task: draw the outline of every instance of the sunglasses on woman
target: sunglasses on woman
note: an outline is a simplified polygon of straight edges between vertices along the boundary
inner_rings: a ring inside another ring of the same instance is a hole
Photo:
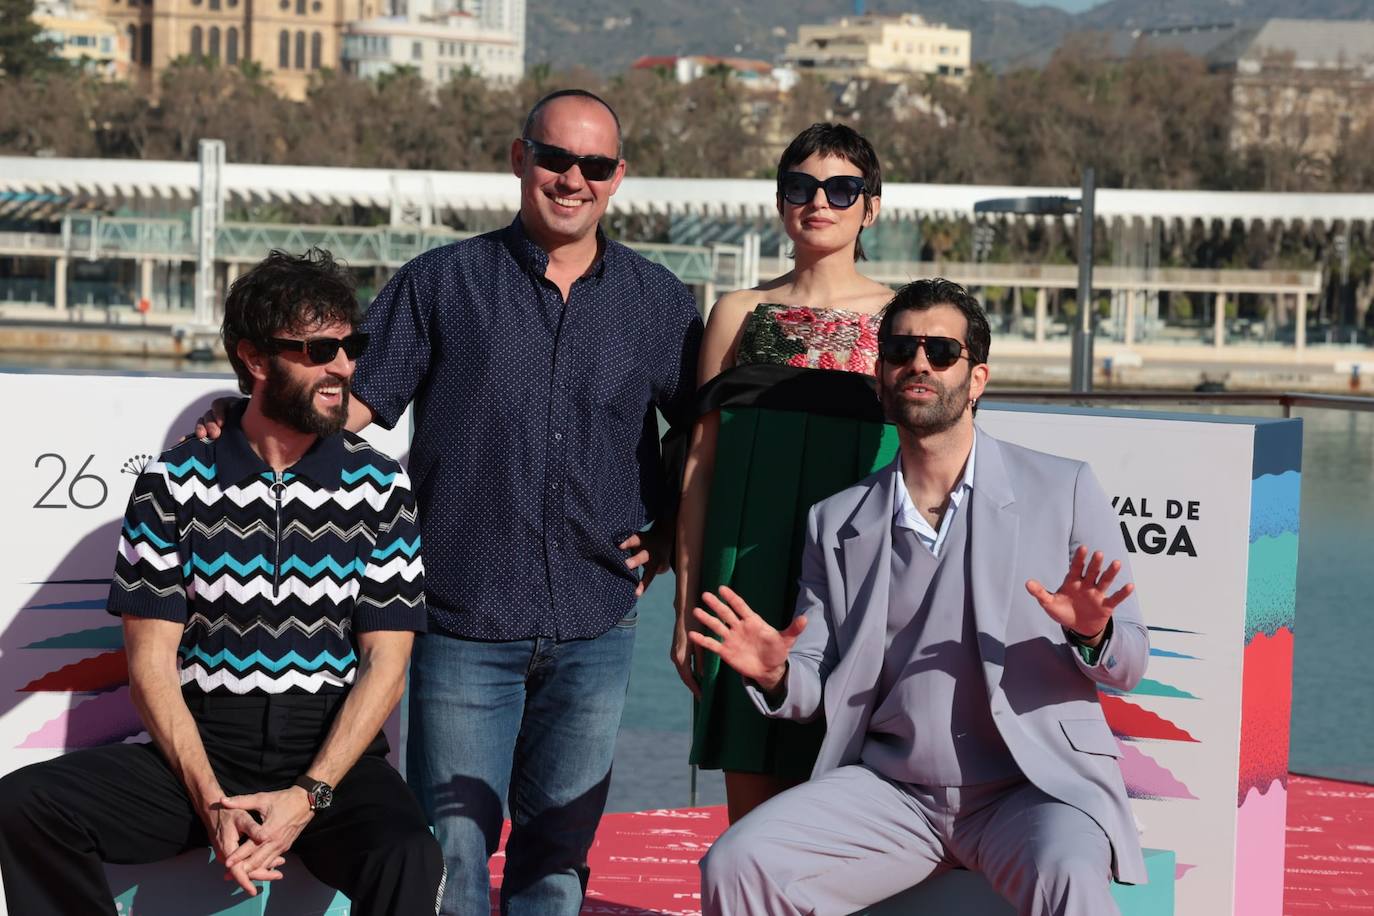
[[[779,182],[779,189],[784,201],[796,206],[802,206],[812,201],[818,188],[823,188],[830,207],[837,209],[846,209],[851,206],[858,200],[865,190],[865,181],[862,177],[842,175],[833,176],[822,181],[807,173],[794,171],[789,171],[782,175]]]
[[[561,174],[567,172],[573,165],[577,165],[585,179],[591,181],[602,181],[610,179],[614,175],[619,163],[619,159],[598,155],[579,155],[559,147],[546,144],[527,138],[521,139],[530,152],[536,165],[547,170]]]
[[[912,335],[891,335],[879,342],[879,355],[886,364],[896,367],[904,365],[914,359],[919,349],[924,348],[926,360],[933,369],[942,370],[950,368],[963,357],[964,344],[957,339],[940,336]]]
[[[349,361],[356,361],[366,349],[369,338],[368,333],[356,332],[342,338],[323,337],[304,340],[281,338],[270,338],[270,343],[277,353],[286,352],[303,352],[312,365],[323,365],[333,362],[341,348]]]

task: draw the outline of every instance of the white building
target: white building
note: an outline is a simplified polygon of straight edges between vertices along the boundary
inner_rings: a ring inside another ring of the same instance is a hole
[[[42,29],[42,38],[52,43],[54,55],[110,80],[127,77],[129,52],[127,42],[115,24],[101,16],[93,3],[80,0],[44,0],[36,4],[32,18]]]
[[[929,75],[962,84],[971,67],[971,32],[938,23],[930,23],[917,14],[865,15],[845,17],[820,25],[800,25],[797,41],[788,44],[783,58],[784,63],[804,73],[813,73],[827,80],[838,81],[853,79],[901,80],[914,75]]]
[[[345,31],[343,53],[344,68],[360,78],[372,78],[400,67],[413,67],[425,82],[437,88],[467,69],[492,83],[518,82],[524,71],[525,33],[525,0],[393,0],[392,15],[350,23]]]

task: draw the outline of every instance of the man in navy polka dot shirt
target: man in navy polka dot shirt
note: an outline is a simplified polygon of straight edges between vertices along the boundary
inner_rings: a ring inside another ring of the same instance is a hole
[[[586,857],[607,796],[614,745],[629,677],[638,596],[666,562],[676,503],[661,468],[655,408],[676,424],[690,421],[701,323],[693,295],[673,275],[605,237],[597,225],[625,172],[618,118],[605,102],[587,92],[554,92],[534,106],[509,156],[521,186],[520,213],[509,227],[421,255],[401,269],[379,294],[360,325],[372,341],[356,372],[353,429],[375,420],[390,428],[413,401],[415,431],[409,469],[418,496],[426,559],[430,634],[417,641],[411,668],[408,777],[433,821],[450,869],[441,912],[474,916],[489,907],[488,859],[497,847],[505,799],[513,819],[500,896],[508,914],[577,914],[587,878]]]

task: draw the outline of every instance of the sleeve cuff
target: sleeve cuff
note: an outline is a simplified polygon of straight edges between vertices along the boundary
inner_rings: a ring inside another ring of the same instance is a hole
[[[1090,667],[1096,666],[1113,635],[1113,621],[1109,619],[1104,631],[1102,640],[1095,646],[1087,646],[1079,635],[1068,629],[1064,628],[1066,638],[1086,665]]]
[[[741,677],[745,685],[757,692],[764,704],[770,712],[776,712],[780,710],[788,698],[792,667],[789,660],[787,668],[777,688],[776,700],[754,680]]]
[[[132,617],[164,620],[185,625],[187,618],[186,606],[184,601],[162,599],[158,600],[139,600],[126,596],[119,600],[108,600],[106,609],[109,614],[118,617]]]
[[[393,411],[389,408],[381,405],[386,404],[386,400],[379,392],[375,398],[365,380],[360,380],[351,387],[351,395],[366,405],[373,415],[373,421],[387,430],[394,429],[405,409],[403,405],[399,411]]]

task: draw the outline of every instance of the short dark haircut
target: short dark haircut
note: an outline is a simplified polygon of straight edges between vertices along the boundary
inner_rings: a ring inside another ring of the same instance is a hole
[[[608,102],[596,94],[587,90],[573,88],[557,90],[547,94],[537,101],[529,111],[524,121],[521,135],[522,139],[539,139],[532,135],[543,109],[549,104],[561,98],[581,98],[597,103],[609,112],[615,125],[617,142],[617,158],[621,155],[623,144],[622,127],[618,115]]]
[[[221,332],[225,350],[237,376],[240,390],[246,394],[251,394],[252,376],[236,351],[239,341],[247,341],[261,352],[272,353],[271,339],[320,324],[339,322],[357,325],[361,316],[353,279],[344,266],[337,262],[327,250],[312,248],[299,257],[277,249],[232,283],[227,296]]]
[[[864,179],[864,211],[867,216],[871,211],[871,198],[881,196],[882,181],[880,164],[876,151],[866,138],[847,125],[821,122],[813,124],[795,137],[782,153],[777,168],[777,194],[782,195],[782,177],[812,155],[831,156],[845,159],[859,169]],[[860,240],[855,238],[855,260],[865,260],[866,256]]]
[[[886,340],[892,335],[892,326],[898,314],[909,311],[923,311],[942,305],[957,308],[966,319],[968,327],[966,343],[973,365],[988,363],[991,333],[986,314],[977,300],[961,285],[943,278],[916,280],[900,288],[882,311],[878,333],[879,342]]]

